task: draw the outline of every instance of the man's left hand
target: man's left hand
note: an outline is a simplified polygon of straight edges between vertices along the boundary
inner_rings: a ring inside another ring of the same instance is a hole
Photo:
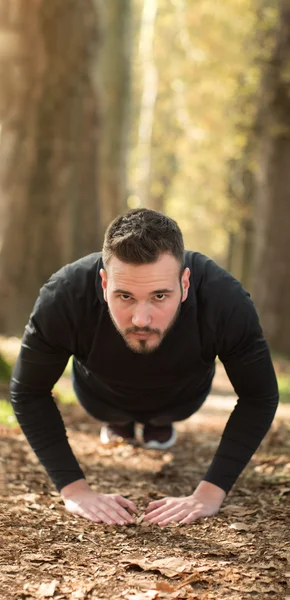
[[[219,487],[203,480],[192,495],[178,498],[172,497],[166,497],[160,500],[154,501],[149,504],[146,510],[144,520],[153,523],[164,526],[172,522],[189,523],[201,518],[216,515],[226,495],[225,491]]]

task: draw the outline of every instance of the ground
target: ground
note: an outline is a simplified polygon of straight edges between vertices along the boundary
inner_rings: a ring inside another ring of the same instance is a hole
[[[139,508],[138,525],[120,527],[97,525],[66,513],[59,497],[19,430],[2,427],[0,431],[1,483],[0,512],[0,600],[31,599],[77,600],[102,599],[111,600],[198,599],[203,600],[290,599],[290,435],[290,405],[281,405],[273,426],[256,454],[230,493],[218,515],[185,526],[171,525],[162,528],[142,522],[143,511],[148,501],[168,495],[189,495],[204,473],[218,443],[222,430],[235,401],[229,389],[220,391],[218,377],[213,392],[200,412],[178,426],[178,442],[174,448],[164,453],[121,444],[110,448],[101,446],[98,437],[99,426],[77,405],[66,405],[61,407],[71,444],[92,486],[105,492],[117,492],[133,500]]]

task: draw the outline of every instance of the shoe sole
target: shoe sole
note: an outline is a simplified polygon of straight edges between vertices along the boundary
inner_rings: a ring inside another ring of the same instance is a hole
[[[173,432],[170,438],[165,442],[159,442],[156,440],[152,440],[148,442],[143,442],[143,448],[148,449],[166,450],[174,445],[177,439],[177,433],[175,429],[173,429]]]

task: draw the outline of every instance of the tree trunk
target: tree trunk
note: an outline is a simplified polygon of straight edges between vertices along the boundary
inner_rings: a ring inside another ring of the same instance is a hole
[[[125,211],[127,207],[127,168],[129,137],[129,118],[131,75],[131,0],[123,0],[119,2],[115,0],[95,0],[102,15],[103,31],[103,42],[100,52],[100,64],[98,72],[95,72],[95,87],[102,90],[102,127],[100,141],[100,153],[98,169],[98,192],[100,200],[102,227],[106,228],[109,222],[117,216]]]
[[[259,140],[260,150],[256,205],[256,243],[253,274],[252,291],[266,336],[272,348],[277,352],[290,355],[290,321],[289,317],[290,295],[290,205],[289,201],[290,179],[290,15],[290,8],[288,0],[283,0],[281,4],[280,20],[276,36],[276,42],[273,53],[265,74],[262,90],[262,98],[259,119]]]
[[[2,134],[0,153],[1,228],[0,265],[0,331],[5,334],[21,334],[39,288],[49,276],[63,264],[102,246],[97,209],[96,167],[97,163],[96,146],[98,132],[96,99],[91,80],[91,69],[97,42],[97,15],[92,0],[61,0],[0,0],[0,74],[1,78],[0,107]]]
[[[158,81],[158,75],[153,56],[153,48],[155,24],[157,11],[157,0],[144,0],[140,31],[140,38],[138,54],[142,75],[142,85],[137,147],[136,152],[136,194],[139,199],[140,206],[144,206],[157,209],[157,207],[152,205],[149,194],[151,179],[151,168],[152,136],[155,107],[157,97]]]

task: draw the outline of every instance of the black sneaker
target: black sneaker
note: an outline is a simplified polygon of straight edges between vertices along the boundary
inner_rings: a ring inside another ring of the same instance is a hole
[[[177,434],[173,424],[158,426],[149,423],[145,425],[143,431],[143,447],[147,449],[158,449],[163,450],[167,449],[171,447],[175,444],[177,438]]]
[[[135,438],[134,422],[124,423],[126,424],[117,423],[105,424],[101,427],[100,436],[100,440],[102,444],[119,443],[124,442],[134,444]]]

